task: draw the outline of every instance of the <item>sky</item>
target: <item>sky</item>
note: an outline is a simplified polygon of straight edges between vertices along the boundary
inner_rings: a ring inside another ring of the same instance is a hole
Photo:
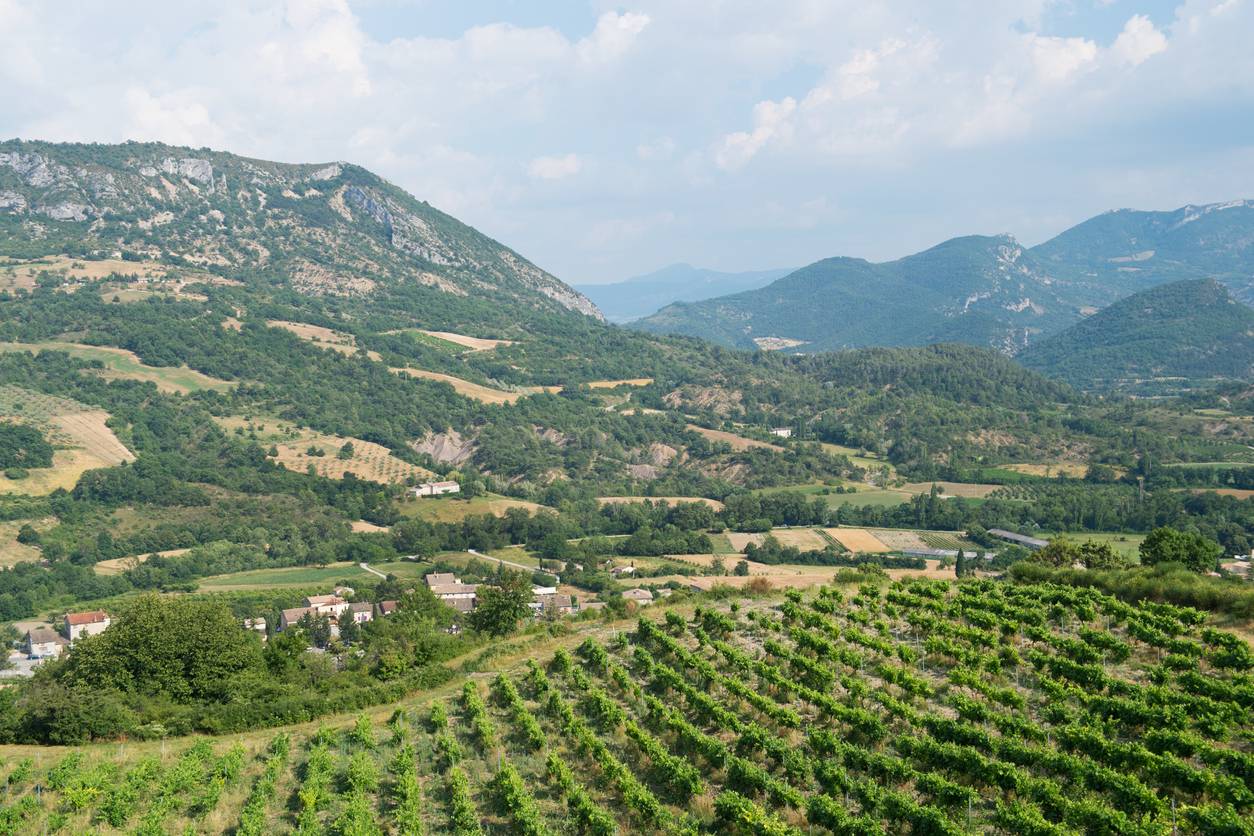
[[[1254,197],[1254,0],[962,0],[639,0],[622,5],[584,0],[164,0],[92,1],[0,0],[0,138],[106,142],[156,140],[290,162],[357,162],[501,241],[569,283],[611,282],[679,261],[727,271],[797,266],[837,254],[891,260],[957,235],[1009,233],[1031,246],[1101,211],[1116,208],[1171,209],[1182,205]]]

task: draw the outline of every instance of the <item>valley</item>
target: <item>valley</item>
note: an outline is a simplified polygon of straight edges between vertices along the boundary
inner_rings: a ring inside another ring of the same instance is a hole
[[[965,238],[887,265],[831,258],[718,302],[685,302],[662,311],[701,328],[609,325],[586,297],[508,248],[365,170],[345,163],[290,165],[159,144],[70,145],[0,142],[0,193],[21,194],[0,210],[0,612],[12,650],[0,694],[0,750],[8,793],[0,807],[0,832],[671,832],[1051,832],[1224,827],[1251,810],[1245,701],[1254,600],[1246,559],[1254,544],[1254,431],[1236,267],[1222,281],[1173,284],[1155,256],[1118,264],[1153,274],[1108,286],[1072,248],[1024,248],[1008,238]],[[1192,300],[1211,330],[1179,323],[1179,299]],[[1101,381],[1175,379],[1144,391]],[[779,310],[762,320],[752,307],[773,293]],[[46,208],[81,206],[83,219],[59,219]],[[841,309],[789,310],[798,297]],[[1216,209],[1197,223],[1236,222]]]

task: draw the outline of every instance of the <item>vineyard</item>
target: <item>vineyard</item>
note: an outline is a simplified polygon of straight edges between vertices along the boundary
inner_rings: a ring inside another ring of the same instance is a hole
[[[1204,625],[1200,612],[1163,605],[1132,606],[1093,591],[1046,585],[917,581],[804,597],[793,592],[778,606],[698,607],[689,619],[669,610],[662,621],[641,619],[635,631],[585,639],[572,653],[561,649],[545,664],[464,682],[454,698],[397,710],[385,724],[362,716],[348,727],[277,735],[267,745],[198,741],[166,755],[125,759],[114,745],[59,756],[37,766],[30,758],[8,757],[0,833],[86,832],[387,833],[656,833],[855,834],[1254,833],[1254,656],[1243,640]]]

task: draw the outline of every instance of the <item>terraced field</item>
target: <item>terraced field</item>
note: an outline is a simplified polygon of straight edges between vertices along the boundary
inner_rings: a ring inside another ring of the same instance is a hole
[[[0,386],[0,418],[26,423],[39,428],[55,448],[52,467],[31,469],[25,478],[15,479],[0,474],[0,493],[18,493],[30,495],[45,495],[59,489],[71,490],[86,470],[116,465],[136,459],[106,423],[109,418],[108,413],[73,400],[11,386]]]
[[[1122,603],[1093,591],[1043,585],[915,583],[862,588],[853,596],[828,588],[810,600],[794,593],[779,606],[697,608],[690,619],[671,611],[660,621],[641,619],[635,631],[588,636],[576,650],[463,681],[454,695],[400,705],[384,723],[371,716],[233,740],[177,741],[159,756],[150,744],[138,756],[117,745],[59,752],[3,749],[8,792],[0,812],[0,832],[126,832],[563,834],[567,833],[878,834],[1248,833],[1254,781],[1248,714],[1250,647],[1231,634],[1204,627],[1202,614],[1186,609]]]

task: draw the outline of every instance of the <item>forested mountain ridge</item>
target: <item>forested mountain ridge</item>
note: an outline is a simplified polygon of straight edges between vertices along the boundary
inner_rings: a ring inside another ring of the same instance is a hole
[[[1238,300],[1254,305],[1254,200],[1237,200],[1205,205],[1188,205],[1172,211],[1144,211],[1122,209],[1104,213],[1069,229],[1032,250],[1052,274],[1061,279],[1088,283],[1111,293],[1109,300],[1162,283],[1187,279],[1213,278],[1228,286]]]
[[[156,144],[84,145],[13,141],[0,143],[0,252],[17,256],[95,255],[176,261],[226,275],[256,274],[305,294],[336,296],[381,294],[411,285],[443,306],[457,308],[460,299],[520,302],[524,309],[600,315],[585,297],[506,247],[360,167],[345,163],[287,164],[255,160],[221,152]]]
[[[1134,389],[1166,379],[1249,381],[1254,378],[1254,310],[1234,299],[1226,287],[1213,279],[1179,281],[1145,290],[1119,301],[1067,329],[1032,346],[1017,358],[1026,366],[1087,389]]]
[[[1254,201],[1234,201],[1162,212],[1114,211],[1092,218],[1033,248],[1023,248],[1008,236],[955,238],[923,252],[883,264],[852,258],[830,258],[811,264],[761,289],[689,304],[672,304],[636,324],[651,332],[688,334],[739,347],[771,347],[801,353],[870,345],[917,345],[947,340],[990,346],[1010,354],[1016,352],[1128,294],[1163,283],[1186,279],[1213,278],[1228,286],[1239,301],[1254,302]]]
[[[988,346],[1010,353],[1024,346],[1033,335],[1058,329],[1075,318],[1086,297],[1048,275],[1029,252],[1008,235],[955,238],[923,252],[890,262],[876,263],[854,258],[829,258],[804,267],[761,289],[697,303],[672,305],[634,324],[647,331],[685,333],[748,349],[773,338],[795,343],[784,350],[802,353],[875,345],[916,345],[952,341]]]

